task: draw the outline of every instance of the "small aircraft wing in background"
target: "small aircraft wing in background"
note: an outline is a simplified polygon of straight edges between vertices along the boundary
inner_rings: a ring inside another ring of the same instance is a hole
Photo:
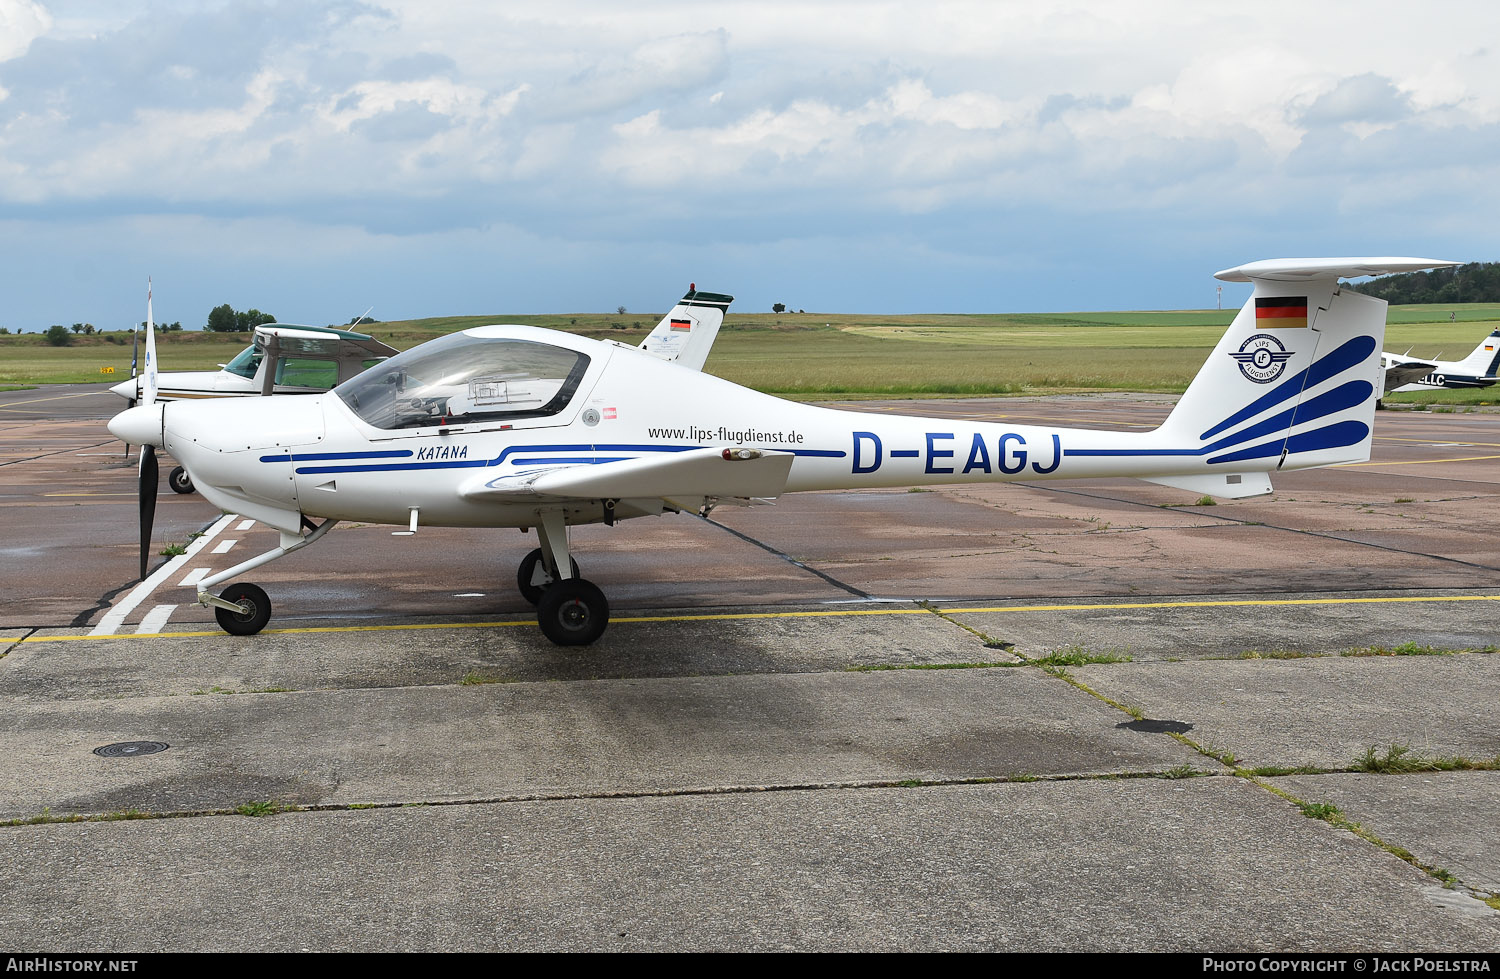
[[[1392,359],[1385,365],[1384,384],[1384,394],[1388,394],[1400,387],[1411,384],[1432,373],[1436,368],[1436,364],[1415,360],[1404,361]]]

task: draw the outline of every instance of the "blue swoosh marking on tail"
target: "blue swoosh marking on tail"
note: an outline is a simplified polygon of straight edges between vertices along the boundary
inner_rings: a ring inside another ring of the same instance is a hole
[[[1311,422],[1340,411],[1360,405],[1375,392],[1372,385],[1365,380],[1348,382],[1332,390],[1214,443],[1199,451],[1206,453],[1217,451],[1268,435],[1281,433],[1296,425]]]
[[[1065,449],[1066,456],[1202,456],[1269,435],[1278,436],[1296,425],[1309,423],[1346,409],[1360,405],[1374,393],[1373,385],[1365,380],[1349,382],[1246,429],[1209,445],[1194,449]],[[1259,458],[1280,453],[1280,443],[1279,438],[1264,447],[1268,451],[1240,458]]]
[[[1279,385],[1271,391],[1206,431],[1199,438],[1206,440],[1251,417],[1294,397],[1303,390],[1316,385],[1363,361],[1374,351],[1376,344],[1373,337],[1361,336],[1349,340],[1329,354]]]
[[[1370,432],[1370,427],[1358,421],[1343,421],[1327,427],[1296,435],[1287,440],[1285,444],[1290,455],[1324,449],[1340,448],[1356,444],[1364,440]],[[1280,455],[1282,446],[1280,442],[1275,440],[1261,445],[1207,459],[1209,465],[1264,458]]]

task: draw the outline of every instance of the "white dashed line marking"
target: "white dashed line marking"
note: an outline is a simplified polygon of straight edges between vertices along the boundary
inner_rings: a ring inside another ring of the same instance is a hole
[[[211,553],[216,554],[222,554],[227,552],[237,543],[237,539],[227,539],[220,542],[216,545]]]
[[[256,521],[253,519],[245,519],[240,522],[235,529],[238,531],[246,531],[254,527]]]
[[[180,587],[188,587],[196,584],[210,572],[210,568],[195,568],[177,584]]]
[[[148,634],[160,632],[166,624],[172,612],[178,607],[174,604],[156,606],[144,616],[139,626],[136,630],[136,634]]]
[[[184,565],[235,519],[239,519],[238,515],[230,514],[223,517],[209,528],[204,535],[193,540],[184,553],[173,558],[135,588],[119,603],[111,608],[89,634],[93,636],[111,636],[123,623],[125,618],[159,586],[180,571]]]

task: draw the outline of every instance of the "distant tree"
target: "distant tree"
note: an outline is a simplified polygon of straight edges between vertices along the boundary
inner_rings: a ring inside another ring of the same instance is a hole
[[[779,302],[772,305],[772,311],[779,314],[785,312],[786,308],[785,304]]]
[[[9,332],[9,328],[0,327],[0,335],[8,335],[10,331]]]
[[[1500,302],[1500,263],[1484,263],[1476,262],[1460,266],[1383,276],[1361,284],[1347,286],[1353,291],[1383,299],[1393,304],[1474,303]]]
[[[628,309],[623,305],[617,306],[617,313],[620,315],[624,315]]]
[[[93,335],[96,331],[95,327],[91,324],[86,323],[84,326],[83,331],[85,335]]]
[[[243,312],[234,310],[228,303],[211,309],[204,329],[215,332],[247,332],[260,325],[276,322],[276,317],[253,308]]]
[[[347,325],[351,326],[360,325],[364,325],[380,323],[382,321],[369,316],[362,315],[350,319]]]
[[[233,307],[226,303],[211,310],[206,321],[205,329],[214,332],[235,332],[239,329],[237,315]]]
[[[80,323],[76,323],[72,325],[71,329],[74,334],[82,333],[84,324]]]
[[[48,343],[54,346],[65,346],[70,344],[71,339],[67,327],[60,324],[53,324],[46,332],[46,338]]]

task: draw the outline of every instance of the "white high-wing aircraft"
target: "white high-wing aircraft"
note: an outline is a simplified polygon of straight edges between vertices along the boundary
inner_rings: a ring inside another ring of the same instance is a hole
[[[158,372],[157,400],[247,397],[265,395],[321,393],[400,351],[366,334],[331,328],[275,323],[254,327],[253,342],[218,370]],[[142,400],[142,382],[139,375],[115,385],[109,390],[132,403]]]
[[[128,442],[167,449],[187,467],[203,496],[225,511],[252,517],[281,531],[281,546],[198,582],[198,598],[231,634],[252,634],[264,628],[272,611],[265,591],[237,582],[215,597],[209,589],[319,540],[341,519],[402,525],[536,528],[541,544],[521,562],[520,592],[537,605],[540,628],[556,644],[593,642],[606,628],[610,607],[599,588],[582,578],[568,548],[568,526],[758,502],[793,491],[989,481],[1132,476],[1198,493],[1236,498],[1271,492],[1269,473],[1366,460],[1370,454],[1386,302],[1338,288],[1338,279],[1454,265],[1415,257],[1265,260],[1217,273],[1222,280],[1254,283],[1253,294],[1162,426],[1147,433],[1001,424],[851,412],[787,402],[657,358],[634,347],[531,327],[495,325],[470,329],[419,345],[320,396],[240,402],[154,402],[150,398],[110,420],[110,431]],[[143,567],[145,561],[149,487],[142,471]]]
[[[1385,393],[1422,391],[1446,388],[1480,388],[1493,386],[1500,378],[1495,375],[1500,367],[1500,328],[1481,341],[1469,355],[1460,361],[1422,361],[1408,356],[1382,352],[1381,363],[1386,372]]]

